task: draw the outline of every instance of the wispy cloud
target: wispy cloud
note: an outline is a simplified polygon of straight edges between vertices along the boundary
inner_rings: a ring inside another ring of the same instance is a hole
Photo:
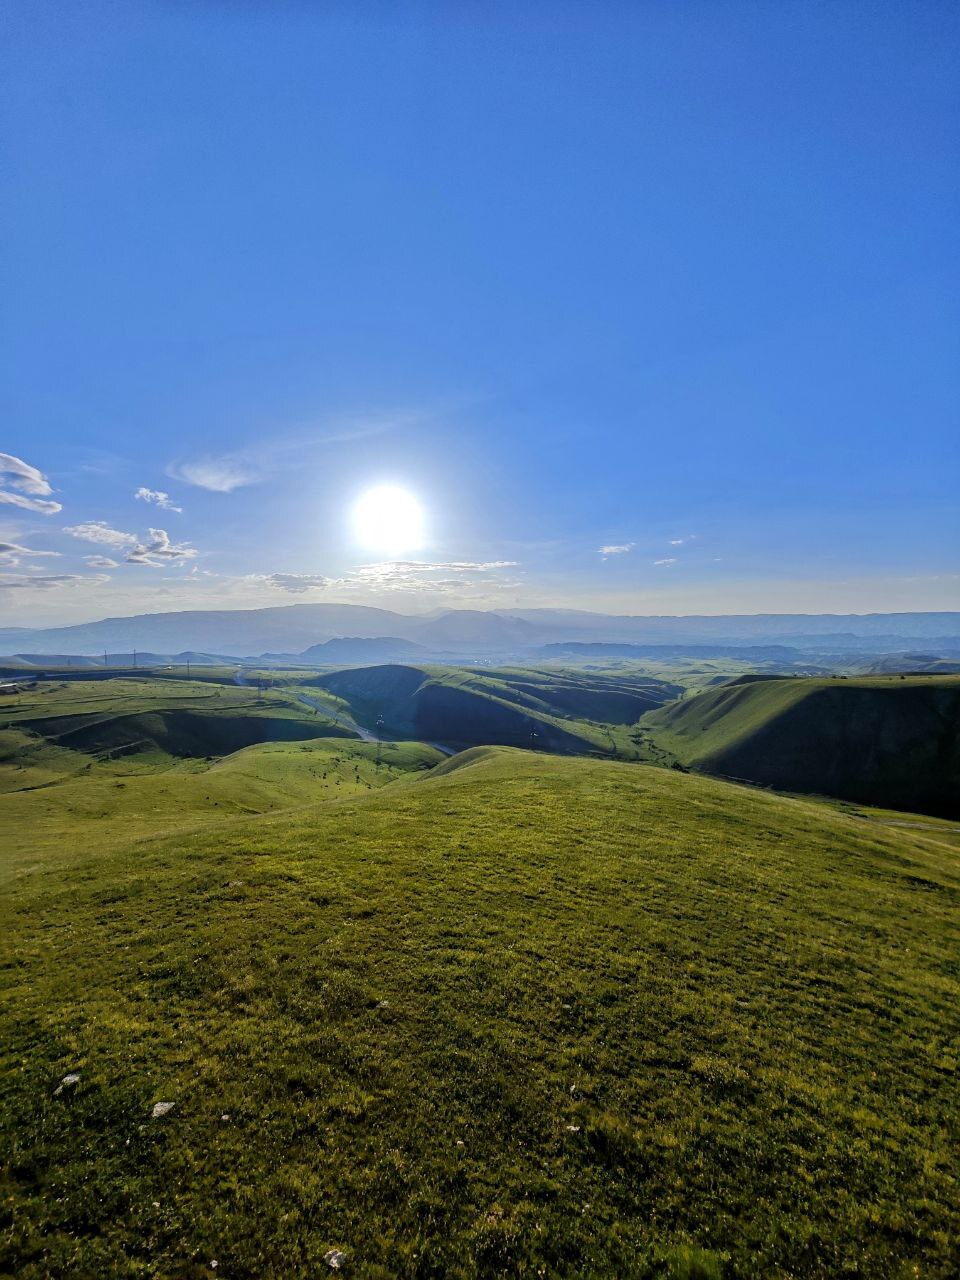
[[[118,562],[110,557],[99,555],[90,555],[84,557],[84,563],[91,568],[114,568],[118,567]]]
[[[683,537],[672,539],[669,540],[669,545],[674,546],[681,546],[692,541],[696,540],[697,536],[696,534],[690,534]]]
[[[64,575],[0,575],[0,589],[17,590],[49,591],[69,587],[101,584],[110,580],[108,575],[103,574],[85,575],[68,574]]]
[[[4,490],[0,490],[0,503],[15,506],[24,510],[36,512],[46,515],[52,515],[62,511],[62,504],[56,501],[29,497]]]
[[[621,555],[630,552],[635,546],[635,542],[628,542],[628,543],[604,545],[597,549],[597,554],[599,554],[605,559],[611,556]]]
[[[136,545],[138,540],[136,535],[114,529],[104,521],[87,521],[71,526],[65,527],[64,532],[75,538],[97,544],[111,546],[119,548]]]
[[[333,584],[333,580],[323,575],[314,574],[274,573],[267,575],[251,575],[251,579],[262,583],[266,586],[291,594],[303,594],[310,591],[325,589]]]
[[[163,509],[182,514],[182,507],[175,505],[170,498],[170,495],[163,491],[155,490],[142,486],[135,491],[135,498],[157,506]]]
[[[655,560],[653,564],[657,566],[664,566],[664,567],[673,565],[677,563],[677,557],[668,557]]]
[[[317,573],[309,574],[281,573],[249,575],[246,580],[252,584],[260,584],[291,594],[333,589],[351,592],[378,591],[452,595],[479,584],[495,585],[492,581],[500,570],[516,567],[516,561],[461,561],[433,562],[407,560],[403,561],[383,561],[359,566],[338,579]]]
[[[32,465],[13,455],[0,452],[0,476],[5,487],[0,490],[0,503],[47,515],[55,514],[62,510],[62,504],[48,497],[53,491],[46,476]]]
[[[421,595],[437,595],[488,594],[493,590],[500,590],[517,584],[511,579],[505,579],[501,571],[517,567],[517,561],[380,561],[373,564],[362,564],[337,581],[338,588],[350,591],[385,591]]]
[[[274,433],[243,448],[220,454],[174,462],[167,469],[167,474],[192,485],[215,492],[229,493],[236,489],[264,481],[272,474],[293,463],[299,463],[311,449],[344,443],[412,426],[425,419],[422,413],[400,413],[347,416],[327,421],[323,427]]]
[[[57,557],[60,553],[53,551],[42,551],[31,549],[14,542],[0,541],[0,566],[12,567],[17,565],[25,558],[48,557]]]
[[[126,552],[125,559],[127,563],[161,567],[168,564],[184,562],[197,556],[199,551],[188,543],[174,543],[165,529],[150,528],[146,539],[142,539],[135,534],[115,529],[101,521],[89,521],[65,528],[65,532],[78,539]],[[97,567],[116,567],[107,557],[87,557],[87,564],[99,559],[102,563]]]
[[[260,468],[246,455],[236,454],[217,457],[210,456],[193,461],[172,465],[169,474],[190,484],[210,491],[228,493],[238,488],[259,482],[264,478],[264,470]]]
[[[401,592],[454,594],[469,585],[481,582],[487,583],[500,570],[516,567],[516,561],[495,561],[477,562],[463,561],[431,562],[406,560],[402,561],[385,561],[359,566],[337,584],[341,586]]]
[[[198,556],[198,551],[188,543],[177,544],[172,542],[166,530],[157,528],[148,529],[149,538],[148,542],[139,542],[130,550],[125,558],[127,563],[148,565],[154,567],[161,567],[166,564],[181,562]]]
[[[0,475],[6,477],[5,483],[25,493],[40,496],[46,496],[52,494],[52,489],[46,476],[33,466],[14,456],[6,453],[0,453]]]
[[[16,456],[0,452],[0,476],[6,488],[0,489],[0,503],[47,515],[52,515],[62,510],[62,504],[48,497],[53,491],[46,476],[36,468]]]

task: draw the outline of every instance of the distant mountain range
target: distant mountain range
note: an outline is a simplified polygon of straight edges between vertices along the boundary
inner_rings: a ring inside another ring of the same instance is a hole
[[[372,638],[350,637],[332,639],[309,647],[299,655],[285,655],[308,665],[375,664],[422,659],[429,653],[428,649],[411,641],[389,636]],[[277,658],[282,655],[264,655]]]
[[[710,616],[620,616],[570,610],[541,609],[504,611],[453,610],[427,615],[412,616],[366,606],[318,603],[245,610],[191,611],[137,615],[49,629],[0,628],[0,653],[102,655],[103,651],[172,654],[187,650],[223,655],[299,654],[332,641],[382,640],[395,647],[403,641],[418,647],[421,659],[428,655],[470,657],[520,655],[550,644],[591,643],[728,647],[781,645],[806,652],[847,650],[878,653],[907,649],[960,654],[960,612],[824,615],[786,614]],[[369,660],[383,660],[381,651]],[[344,661],[331,656],[323,661]]]

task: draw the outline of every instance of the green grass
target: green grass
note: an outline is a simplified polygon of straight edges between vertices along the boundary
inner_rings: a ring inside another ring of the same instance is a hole
[[[74,852],[104,848],[167,830],[185,830],[230,816],[259,814],[346,796],[380,786],[411,770],[432,767],[444,757],[435,749],[421,743],[384,743],[380,751],[355,739],[347,728],[298,703],[293,692],[268,693],[262,697],[250,688],[193,686],[144,677],[137,680],[82,681],[42,684],[5,708],[0,730],[0,818],[6,858],[33,861],[37,855],[65,845]]]
[[[123,759],[133,767],[144,761],[150,769],[160,762],[226,754],[261,741],[281,739],[302,740],[327,736],[352,736],[350,730],[299,703],[292,694],[216,684],[144,677],[136,679],[107,679],[43,682],[19,695],[6,698],[0,708],[0,787],[35,785],[90,769],[91,764]]]
[[[482,747],[435,769],[342,800],[79,853],[65,841],[6,871],[0,927],[5,957],[0,1089],[5,1151],[0,1272],[19,1277],[229,1277],[233,1280],[326,1275],[325,1252],[342,1248],[348,1275],[365,1276],[953,1277],[960,1231],[960,1101],[956,1087],[960,982],[960,875],[950,842],[881,813],[871,821],[831,806],[643,766]],[[73,1070],[81,1082],[55,1099],[56,1082]],[[156,1101],[176,1103],[167,1117],[150,1120]]]
[[[631,729],[642,714],[673,696],[680,688],[635,672],[603,675],[564,668],[482,668],[387,664],[326,673],[304,682],[333,696],[360,723],[371,729],[382,716],[386,733],[465,747],[484,744],[529,746],[532,740],[538,748],[565,754],[593,753],[635,760],[640,753]]]
[[[0,826],[4,831],[4,857],[33,863],[37,855],[67,844],[72,851],[101,850],[164,831],[189,829],[232,816],[259,814],[351,796],[394,781],[408,771],[432,767],[443,758],[436,750],[420,743],[384,743],[377,763],[377,746],[350,739],[322,738],[304,742],[271,742],[251,746],[217,760],[143,761],[97,764],[74,775],[36,783],[37,770],[27,773],[28,783],[14,790],[12,777],[0,765],[0,779],[8,785],[0,794]]]
[[[960,676],[886,676],[876,675],[853,678],[744,679],[672,703],[643,717],[639,729],[647,752],[656,749],[688,766],[781,789],[834,795],[863,803],[881,804],[951,817],[960,817]]]

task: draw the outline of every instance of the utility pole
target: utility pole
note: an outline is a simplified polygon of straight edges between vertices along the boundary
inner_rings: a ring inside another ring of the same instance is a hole
[[[106,671],[108,664],[108,658],[107,651],[105,648],[104,653],[104,667]]]
[[[376,723],[377,744],[376,763],[376,769],[378,770],[381,764],[382,746],[383,716],[379,713]]]
[[[137,668],[137,653],[134,648],[132,656],[133,660],[133,669],[136,670]]]
[[[531,728],[530,735],[530,749],[534,752],[536,749],[536,740],[538,736],[535,729]]]
[[[190,680],[191,671],[190,660],[188,656],[186,661],[187,673],[187,679]]]

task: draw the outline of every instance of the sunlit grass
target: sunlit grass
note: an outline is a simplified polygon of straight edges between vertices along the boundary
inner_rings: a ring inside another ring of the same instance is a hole
[[[7,1140],[6,1269],[29,1280],[55,1275],[264,1277],[325,1274],[325,1252],[342,1248],[353,1275],[951,1275],[959,1232],[956,1080],[960,881],[951,849],[924,843],[926,833],[869,823],[826,806],[641,766],[484,748],[438,769],[344,801],[78,856],[41,858],[5,897],[4,1133]],[[54,1086],[70,1070],[82,1076],[74,1090],[54,1099]],[[149,1120],[155,1101],[176,1103],[163,1120]]]

